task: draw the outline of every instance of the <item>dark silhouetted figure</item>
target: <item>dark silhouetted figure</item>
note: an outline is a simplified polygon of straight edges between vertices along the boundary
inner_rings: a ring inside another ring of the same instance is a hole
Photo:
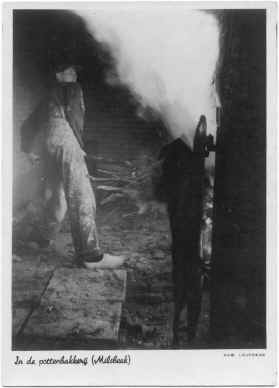
[[[184,142],[182,137],[165,146],[161,151],[160,156],[163,160],[162,167],[162,173],[163,177],[162,182],[168,208],[172,238],[173,275],[174,289],[174,304],[173,341],[174,345],[178,343],[178,338],[179,320],[182,309],[187,305],[187,328],[188,340],[191,341],[195,336],[199,316],[201,307],[201,297],[202,293],[201,286],[200,234],[201,229],[203,194],[204,174],[204,147],[206,135],[206,120],[202,115],[196,131],[193,150]]]

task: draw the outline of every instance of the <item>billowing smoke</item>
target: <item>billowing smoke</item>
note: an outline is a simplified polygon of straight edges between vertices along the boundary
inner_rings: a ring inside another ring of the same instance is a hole
[[[169,131],[174,138],[184,135],[192,147],[195,128],[202,113],[207,116],[208,132],[214,134],[216,129],[215,114],[216,101],[212,84],[219,53],[219,31],[217,21],[213,15],[200,10],[190,10],[179,7],[156,7],[156,9],[110,9],[91,11],[80,11],[79,15],[85,20],[88,29],[97,41],[103,44],[110,53],[114,61],[114,67],[107,76],[107,80],[112,84],[122,83],[127,86],[143,108],[147,107],[157,113],[164,122]]]

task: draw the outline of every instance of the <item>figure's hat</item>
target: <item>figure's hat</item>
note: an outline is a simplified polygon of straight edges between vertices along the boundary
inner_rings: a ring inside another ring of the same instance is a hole
[[[48,53],[50,66],[50,71],[56,73],[62,72],[63,71],[70,67],[74,67],[76,71],[78,71],[82,70],[82,67],[76,63],[76,61],[68,50],[66,52],[65,50],[61,52],[50,52]]]
[[[72,67],[75,68],[76,71],[80,71],[82,68],[81,66],[69,61],[70,62],[65,62],[57,63],[53,65],[53,70],[55,73],[59,73],[62,72],[68,68]]]

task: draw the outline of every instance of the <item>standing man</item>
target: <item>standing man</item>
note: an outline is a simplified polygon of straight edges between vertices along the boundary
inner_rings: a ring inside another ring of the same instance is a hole
[[[114,256],[102,253],[99,246],[95,221],[96,211],[96,203],[85,160],[85,154],[83,150],[82,131],[83,133],[85,108],[81,86],[77,81],[76,67],[71,64],[62,64],[55,68],[55,81],[50,89],[47,97],[23,124],[22,129],[22,150],[27,152],[32,160],[39,159],[43,166],[44,176],[44,218],[43,223],[44,227],[39,230],[40,241],[47,244],[52,240],[59,230],[68,208],[72,237],[78,263],[88,268],[114,268],[120,266],[125,259],[120,256]]]
[[[173,331],[173,343],[175,346],[179,345],[180,319],[183,308],[187,305],[187,329],[188,341],[192,341],[196,334],[199,316],[201,310],[202,292],[200,246],[201,225],[203,209],[203,201],[205,165],[206,120],[205,116],[201,116],[196,129],[193,147],[192,150],[185,140],[183,135],[162,148],[160,156],[162,160],[162,181],[166,197],[169,217],[172,241],[172,268],[174,288],[174,308]]]

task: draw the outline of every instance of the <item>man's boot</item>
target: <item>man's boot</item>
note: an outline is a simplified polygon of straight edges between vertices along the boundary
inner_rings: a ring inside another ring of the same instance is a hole
[[[103,253],[101,260],[97,261],[92,260],[92,261],[87,257],[83,262],[84,266],[89,269],[112,269],[120,267],[124,262],[125,260],[126,259],[122,256],[117,256],[105,253],[104,255]]]

